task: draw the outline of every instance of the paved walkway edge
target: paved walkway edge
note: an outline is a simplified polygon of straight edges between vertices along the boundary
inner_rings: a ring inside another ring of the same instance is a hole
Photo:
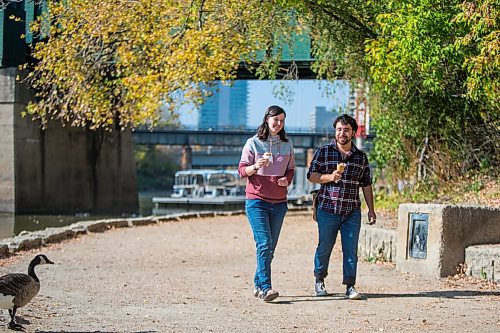
[[[98,232],[102,232],[116,228],[122,228],[146,225],[204,217],[241,215],[245,212],[241,210],[236,211],[216,212],[198,212],[180,213],[161,216],[152,216],[136,218],[101,219],[102,220],[81,221],[62,227],[50,227],[43,230],[30,232],[25,231],[16,236],[9,238],[0,241],[0,257],[8,256],[20,251],[24,251],[42,247],[47,244],[61,242],[79,235]]]
[[[105,219],[76,222],[70,225],[62,227],[50,227],[43,230],[30,232],[24,231],[18,235],[7,239],[0,240],[0,257],[8,256],[20,251],[24,251],[42,247],[47,244],[56,243],[84,234],[99,232],[103,232],[115,228],[122,228],[154,224],[158,223],[205,217],[223,216],[244,215],[244,210],[233,210],[235,211],[213,212],[190,212],[148,217],[132,218]],[[396,234],[395,230],[363,224],[362,231],[360,235],[359,248],[359,256],[365,259],[375,259],[383,261],[393,261],[396,254],[395,242]],[[304,214],[311,211],[311,207],[290,207],[289,212],[304,212]]]

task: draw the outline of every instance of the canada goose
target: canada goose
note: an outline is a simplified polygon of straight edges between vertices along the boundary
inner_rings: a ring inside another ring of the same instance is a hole
[[[34,296],[36,296],[40,289],[40,282],[35,272],[35,266],[42,264],[55,264],[42,254],[34,257],[34,258],[30,263],[28,269],[28,274],[18,273],[8,274],[0,277],[0,308],[9,310],[11,320],[8,326],[10,329],[17,330],[22,330],[23,326],[15,322],[15,316],[17,308],[22,307],[29,303]]]

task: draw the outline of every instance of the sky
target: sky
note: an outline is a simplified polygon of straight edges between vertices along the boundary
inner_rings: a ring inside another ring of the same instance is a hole
[[[248,116],[247,126],[251,128],[260,125],[263,116],[269,105],[278,105],[284,108],[287,114],[286,123],[286,127],[301,128],[307,128],[309,125],[309,113],[314,110],[316,106],[324,106],[328,110],[345,108],[348,100],[349,88],[347,81],[336,81],[333,83],[323,80],[304,80],[288,81],[250,80],[249,85]],[[198,121],[198,116],[197,112],[183,111],[180,120],[183,125],[197,125]]]

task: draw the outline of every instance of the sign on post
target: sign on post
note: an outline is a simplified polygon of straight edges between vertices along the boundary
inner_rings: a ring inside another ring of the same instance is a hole
[[[413,258],[423,259],[427,259],[427,248],[428,230],[429,214],[424,214],[410,213],[410,219],[408,245],[408,255]]]

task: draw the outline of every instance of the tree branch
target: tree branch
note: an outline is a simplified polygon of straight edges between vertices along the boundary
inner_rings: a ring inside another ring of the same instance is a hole
[[[367,38],[373,39],[377,37],[376,33],[375,33],[358,19],[353,15],[349,13],[344,13],[347,15],[347,19],[342,17],[329,8],[324,5],[319,5],[316,1],[310,0],[306,0],[305,3],[311,8],[315,8],[315,9],[323,12],[333,19],[341,24],[354,30],[360,32]]]

